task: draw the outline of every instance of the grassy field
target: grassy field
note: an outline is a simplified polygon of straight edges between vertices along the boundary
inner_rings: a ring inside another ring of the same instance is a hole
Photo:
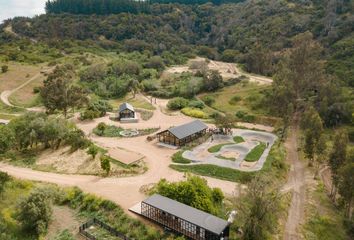
[[[265,143],[261,142],[248,153],[245,158],[245,161],[250,162],[254,162],[258,161],[267,147],[267,145]]]
[[[306,210],[308,217],[306,222],[303,227],[303,234],[306,240],[345,240],[349,239],[345,231],[343,224],[343,217],[340,212],[333,204],[330,200],[327,195],[324,187],[322,183],[319,183],[314,191],[310,191],[310,197],[313,201],[309,201],[309,203]]]

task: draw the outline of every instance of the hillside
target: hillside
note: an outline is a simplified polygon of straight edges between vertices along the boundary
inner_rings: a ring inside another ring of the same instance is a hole
[[[175,53],[190,54],[191,50],[195,53],[213,59],[221,59],[227,61],[236,61],[244,64],[246,70],[261,74],[272,75],[275,70],[273,66],[279,59],[279,53],[290,46],[291,39],[298,34],[310,30],[314,35],[324,46],[326,51],[324,57],[329,60],[327,69],[338,76],[346,84],[353,85],[353,79],[349,77],[353,67],[351,59],[353,51],[350,47],[354,37],[351,33],[354,27],[353,6],[352,1],[340,1],[336,0],[320,1],[297,1],[293,0],[283,1],[276,0],[266,1],[248,1],[237,4],[212,5],[211,3],[199,5],[161,4],[152,4],[148,14],[141,14],[123,13],[111,15],[49,14],[30,19],[26,18],[17,18],[6,22],[2,27],[1,42],[6,43],[14,41],[3,29],[10,24],[14,32],[22,36],[42,41],[52,47],[66,50],[72,43],[57,40],[77,40],[79,45],[84,46],[90,41],[106,49],[132,51],[146,51],[163,56],[166,60],[171,62],[170,55]],[[199,46],[196,50],[193,45]]]

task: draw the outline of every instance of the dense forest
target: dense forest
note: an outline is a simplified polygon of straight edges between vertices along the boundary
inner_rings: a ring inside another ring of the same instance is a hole
[[[62,13],[85,14],[97,14],[102,15],[122,13],[124,12],[131,13],[151,13],[150,8],[151,4],[167,4],[171,3],[192,5],[199,4],[212,3],[218,5],[225,3],[237,3],[245,0],[95,0],[91,1],[79,0],[49,0],[46,4],[46,13]]]
[[[340,81],[348,85],[354,86],[353,69],[353,47],[354,37],[352,33],[354,29],[353,2],[348,0],[304,1],[292,0],[284,1],[272,0],[270,1],[248,1],[237,4],[223,4],[219,6],[210,4],[194,5],[166,4],[154,4],[150,6],[150,15],[143,14],[133,15],[128,12],[106,16],[71,14],[46,14],[31,19],[25,18],[17,18],[5,22],[5,26],[10,23],[15,31],[21,35],[47,42],[49,45],[65,49],[70,43],[62,40],[94,41],[102,47],[117,50],[148,52],[155,55],[167,55],[172,52],[189,53],[195,48],[197,54],[213,59],[243,63],[247,71],[268,75],[273,74],[281,52],[290,47],[292,38],[298,34],[307,31],[311,31],[316,39],[324,46],[323,58],[327,60],[327,71],[336,75]],[[0,35],[2,42],[12,41],[3,31]],[[76,9],[83,9],[81,5],[77,5]],[[82,1],[68,1],[78,4]],[[197,44],[198,48],[192,46]]]

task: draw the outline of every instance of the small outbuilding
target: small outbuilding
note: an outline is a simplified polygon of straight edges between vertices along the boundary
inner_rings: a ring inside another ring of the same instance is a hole
[[[199,120],[195,120],[195,121],[175,127],[173,127],[164,131],[157,133],[158,141],[162,143],[179,147],[184,145],[194,140],[203,136],[207,133],[208,126],[206,124]]]
[[[124,103],[120,105],[118,115],[119,120],[123,122],[136,122],[137,120],[136,112],[135,112],[134,108],[131,104],[127,103]]]
[[[198,240],[225,240],[229,239],[230,223],[227,221],[202,211],[168,198],[156,194],[141,202],[141,215],[149,219],[178,234],[182,234],[189,239]]]

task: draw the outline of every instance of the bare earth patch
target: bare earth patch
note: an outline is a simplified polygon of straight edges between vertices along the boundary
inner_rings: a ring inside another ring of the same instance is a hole
[[[81,223],[80,222],[76,215],[75,211],[66,206],[55,206],[54,205],[53,210],[52,220],[49,226],[47,235],[44,240],[49,240],[54,238],[57,234],[64,230],[67,230],[74,235],[76,239],[80,239],[78,232],[79,227]]]
[[[234,158],[232,159],[237,159],[240,155],[240,153],[233,151],[234,152],[229,151],[225,151],[227,152],[223,152],[223,153],[219,155],[222,157],[231,159]]]

